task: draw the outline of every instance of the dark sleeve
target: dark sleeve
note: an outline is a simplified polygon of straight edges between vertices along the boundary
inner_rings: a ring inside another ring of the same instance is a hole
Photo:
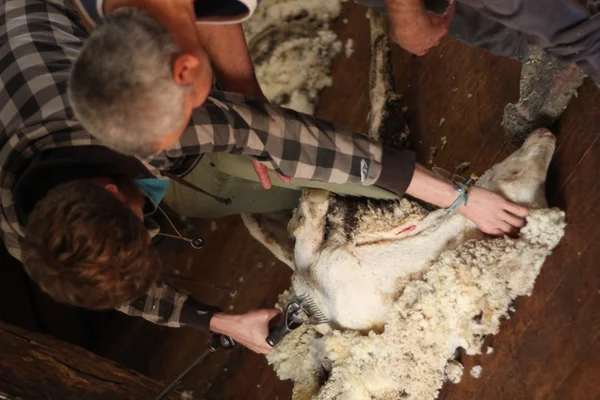
[[[180,327],[186,325],[194,326],[199,328],[208,330],[212,314],[223,311],[216,307],[203,304],[195,300],[186,293],[182,292],[171,286],[163,284],[155,284],[148,290],[147,294],[131,302],[117,307],[117,310],[129,315],[143,318],[155,324],[172,327]]]
[[[188,326],[192,326],[208,331],[212,317],[216,313],[224,311],[217,307],[204,304],[190,297],[186,301],[183,305],[180,320],[180,324]]]
[[[413,177],[416,166],[416,157],[414,152],[410,151],[403,151],[388,147],[383,147],[382,168],[379,177],[375,183],[378,186],[401,196],[405,193]]]

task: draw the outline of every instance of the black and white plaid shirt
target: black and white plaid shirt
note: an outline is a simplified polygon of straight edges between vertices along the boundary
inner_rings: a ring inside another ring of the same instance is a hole
[[[10,0],[0,1],[0,234],[11,254],[20,260],[25,227],[19,223],[14,204],[13,189],[16,179],[35,155],[46,149],[68,146],[85,146],[97,143],[75,119],[67,98],[67,83],[69,71],[88,33],[72,0]],[[268,164],[284,175],[336,183],[361,183],[365,185],[376,184],[401,194],[406,188],[414,170],[414,154],[402,154],[386,149],[362,136],[313,117],[253,100],[237,94],[214,92],[202,108],[196,109],[188,128],[174,147],[144,163],[153,174],[172,168],[185,156],[197,156],[209,152],[229,152],[254,157]],[[208,320],[196,317],[206,314],[200,304],[170,286],[154,286],[146,297],[122,306],[119,310],[131,315],[141,316],[151,322],[176,327],[186,324],[205,325]],[[382,158],[386,158],[386,168],[382,170]]]

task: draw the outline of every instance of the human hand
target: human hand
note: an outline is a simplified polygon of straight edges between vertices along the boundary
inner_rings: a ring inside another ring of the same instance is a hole
[[[397,8],[389,7],[391,24],[390,35],[391,40],[409,52],[419,56],[425,55],[431,48],[437,46],[442,38],[447,34],[452,17],[455,10],[455,2],[450,4],[442,16],[429,11],[425,8],[421,0],[417,3],[409,2],[408,5],[398,6]]]
[[[269,175],[267,167],[263,164],[256,160],[252,160],[253,167],[256,173],[263,188],[266,190],[270,189],[272,187],[272,183]],[[257,82],[256,88],[257,88],[254,92],[255,96],[254,97],[268,104],[268,100],[261,90]],[[278,178],[284,183],[287,184],[291,183],[291,178],[282,175],[277,173]]]
[[[252,160],[253,167],[257,174],[260,182],[263,188],[267,190],[271,188],[272,186],[271,180],[268,171],[267,167],[263,164],[256,160]],[[278,174],[277,175],[278,177],[283,183],[288,184],[291,182],[291,178]]]
[[[457,209],[457,212],[468,218],[476,224],[479,229],[488,234],[499,236],[506,235],[516,235],[521,227],[525,225],[525,217],[530,214],[528,209],[513,203],[500,195],[492,192],[480,187],[474,186],[469,190],[467,206],[463,205]]]
[[[218,313],[213,316],[210,323],[210,330],[216,333],[224,334],[230,337],[240,344],[257,353],[266,354],[273,349],[265,340],[269,334],[268,322],[282,311],[275,309],[262,309],[251,311],[245,314],[237,315],[233,315]]]

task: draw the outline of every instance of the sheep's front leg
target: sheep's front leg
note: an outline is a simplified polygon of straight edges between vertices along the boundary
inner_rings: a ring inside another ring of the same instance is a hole
[[[288,225],[288,230],[295,239],[294,259],[297,270],[307,269],[311,267],[317,258],[322,246],[324,239],[326,219],[326,214],[329,208],[329,192],[324,190],[305,190],[300,201],[300,203]]]
[[[242,219],[251,236],[267,248],[278,259],[294,270],[295,268],[293,257],[294,240],[288,236],[287,226],[291,216],[291,212],[284,211],[279,212],[260,214],[241,214]]]

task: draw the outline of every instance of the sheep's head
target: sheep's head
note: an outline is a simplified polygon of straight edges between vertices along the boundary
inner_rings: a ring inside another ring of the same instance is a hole
[[[479,185],[488,189],[502,194],[510,200],[528,207],[537,208],[547,207],[547,202],[545,196],[545,181],[548,168],[555,149],[555,137],[551,132],[545,129],[539,129],[531,133],[521,148],[513,153],[503,161],[495,165],[486,172],[479,181]]]

